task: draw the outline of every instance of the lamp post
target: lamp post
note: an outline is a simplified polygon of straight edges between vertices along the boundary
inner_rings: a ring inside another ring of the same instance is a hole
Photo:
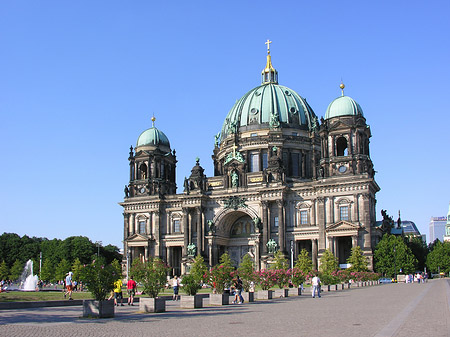
[[[97,246],[97,257],[99,257],[100,247],[102,245],[102,241],[96,241],[95,243]]]
[[[394,244],[394,282],[396,282],[397,278],[396,263],[396,250],[395,241]]]
[[[130,262],[129,264],[131,249],[127,248],[126,257],[127,261],[126,264],[127,262],[126,268],[126,272],[127,280],[129,280],[129,274]]]
[[[291,261],[291,269],[293,269],[294,263],[294,253],[293,244],[293,240],[290,241],[290,245]]]

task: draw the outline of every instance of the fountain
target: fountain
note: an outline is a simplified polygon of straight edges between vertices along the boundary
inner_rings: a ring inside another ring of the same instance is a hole
[[[20,289],[24,291],[35,291],[37,287],[38,280],[38,276],[37,275],[33,275],[33,262],[32,260],[28,260],[25,266],[20,279]]]

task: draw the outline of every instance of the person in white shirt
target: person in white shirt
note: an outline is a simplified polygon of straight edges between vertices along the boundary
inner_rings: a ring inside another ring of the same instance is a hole
[[[319,298],[321,297],[320,292],[320,279],[317,274],[312,278],[312,297],[314,298],[317,291],[317,295]]]

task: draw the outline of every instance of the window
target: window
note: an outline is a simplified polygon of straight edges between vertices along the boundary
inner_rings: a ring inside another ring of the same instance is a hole
[[[299,163],[300,159],[299,153],[291,153],[291,176],[296,177],[300,176],[300,170]]]
[[[300,224],[303,225],[308,224],[308,211],[304,210],[303,210],[301,211],[300,212]]]
[[[256,133],[251,133],[251,137],[256,137],[259,135]]]
[[[251,153],[250,156],[250,172],[256,172],[260,171],[259,158],[259,153]]]
[[[267,169],[268,165],[268,154],[267,152],[263,152],[262,155],[262,167],[263,169]]]
[[[336,142],[337,152],[337,156],[347,156],[348,154],[348,146],[347,141],[345,137],[339,137]]]
[[[292,136],[298,136],[298,133],[296,132],[292,132]]]
[[[144,220],[140,220],[138,221],[139,229],[139,233],[142,234],[146,234],[146,221]]]
[[[279,225],[279,220],[278,216],[275,216],[274,219],[274,227],[278,227]]]
[[[173,222],[173,228],[175,233],[177,233],[181,232],[180,220],[179,219],[175,219]]]
[[[349,215],[348,206],[340,206],[339,211],[340,209],[340,220],[349,220]]]

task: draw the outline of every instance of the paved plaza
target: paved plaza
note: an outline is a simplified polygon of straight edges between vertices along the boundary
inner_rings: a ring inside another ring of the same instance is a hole
[[[425,284],[390,284],[323,293],[322,298],[312,298],[307,295],[220,307],[208,307],[208,299],[203,300],[205,307],[201,309],[179,309],[179,302],[167,301],[167,312],[155,314],[138,313],[138,307],[125,306],[116,308],[116,317],[111,319],[81,319],[82,310],[81,306],[9,310],[0,310],[0,336],[16,337],[61,336],[68,337],[77,336],[208,336],[384,336],[450,336],[450,280],[431,280]]]

